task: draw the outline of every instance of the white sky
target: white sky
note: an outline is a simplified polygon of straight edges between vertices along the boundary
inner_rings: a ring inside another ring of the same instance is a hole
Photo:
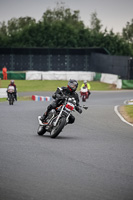
[[[81,19],[84,23],[86,26],[90,26],[90,22],[91,16],[92,13],[97,12],[97,16],[101,21],[103,28],[107,27],[108,31],[112,29],[115,33],[118,32],[122,32],[122,28],[124,28],[125,27],[127,22],[131,22],[131,19],[133,19],[133,0],[0,0],[0,22],[7,21],[14,17],[16,18],[29,16],[35,18],[37,21],[40,20],[43,14],[48,8],[52,9],[56,7],[56,2],[61,2],[65,3],[65,7],[69,8],[73,10],[79,10]]]

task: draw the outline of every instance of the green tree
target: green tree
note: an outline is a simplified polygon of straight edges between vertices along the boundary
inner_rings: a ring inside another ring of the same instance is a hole
[[[0,23],[0,35],[2,35],[6,36],[7,34],[7,27],[5,21],[1,22]]]
[[[91,16],[90,27],[93,32],[98,32],[96,33],[100,32],[103,25],[102,26],[101,21],[102,20],[98,19],[97,14],[97,12],[95,12],[91,14]]]
[[[50,23],[55,23],[57,21],[64,21],[68,24],[72,24],[74,27],[78,26],[76,27],[80,26],[84,28],[84,24],[80,19],[80,12],[79,10],[71,11],[71,9],[69,8],[65,8],[64,5],[63,7],[61,2],[61,6],[59,6],[60,4],[57,3],[57,7],[52,10],[50,9],[46,10],[45,14],[44,12],[41,20],[42,21],[45,23],[47,22]]]
[[[9,35],[11,35],[22,30],[26,27],[28,27],[32,25],[33,24],[35,24],[36,20],[34,18],[28,17],[19,17],[21,18],[16,19],[18,18],[13,18],[9,20],[8,19],[7,31]]]
[[[53,10],[47,9],[45,13],[43,13],[41,20],[37,23],[34,18],[28,17],[13,18],[7,22],[7,26],[5,22],[0,22],[0,46],[3,47],[63,47],[101,47],[105,48],[113,55],[126,55],[133,56],[133,19],[130,24],[128,21],[126,28],[123,31],[123,35],[113,33],[113,30],[107,31],[107,27],[104,31],[101,31],[102,26],[101,21],[97,16],[97,13],[95,12],[91,14],[91,22],[90,27],[85,27],[84,23],[80,19],[80,12],[77,10],[72,11],[70,8],[66,8],[62,3],[56,6]]]
[[[128,41],[128,42],[133,44],[133,20],[132,18],[131,22],[127,22],[126,26],[127,27],[123,28],[122,33],[124,39]]]

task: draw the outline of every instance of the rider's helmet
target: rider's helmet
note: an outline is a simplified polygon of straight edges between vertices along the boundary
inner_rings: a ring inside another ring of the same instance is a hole
[[[12,80],[11,79],[10,84],[14,84],[14,80]]]
[[[75,80],[70,79],[67,86],[69,90],[73,92],[74,90],[75,92],[78,86],[78,82]]]
[[[88,81],[84,80],[84,84],[87,84],[87,82]]]

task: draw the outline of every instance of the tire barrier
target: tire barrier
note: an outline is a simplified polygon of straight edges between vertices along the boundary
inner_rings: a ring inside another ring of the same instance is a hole
[[[0,98],[7,98],[7,91],[6,93],[7,89],[8,88],[0,88]]]
[[[133,89],[133,80],[122,80],[122,89],[128,89],[126,88],[130,89]]]
[[[129,100],[126,100],[124,103],[124,104],[129,105],[133,105],[133,99]]]
[[[32,70],[30,71],[21,72],[15,71],[11,71],[7,72],[7,77],[10,81],[11,79],[18,80],[64,80],[75,79],[79,81],[85,80],[92,81],[98,81],[110,84],[112,84],[116,85],[116,88],[119,89],[133,89],[133,80],[125,80],[119,79],[119,76],[115,74],[98,73],[94,72],[82,71],[45,71],[32,71]],[[3,76],[1,71],[0,74],[0,78],[3,79]]]
[[[81,71],[45,71],[47,72],[41,71],[43,72],[39,71],[27,71],[26,74],[26,80],[70,80],[68,79],[84,80],[93,81],[96,74],[95,72]]]
[[[53,98],[50,97],[47,97],[35,95],[32,95],[32,100],[35,101],[49,101]]]
[[[18,72],[12,71],[8,71],[7,74],[7,79],[10,80],[12,79],[17,80],[26,80],[26,72],[20,72],[16,71]],[[0,78],[3,79],[3,75],[1,71],[0,74]]]

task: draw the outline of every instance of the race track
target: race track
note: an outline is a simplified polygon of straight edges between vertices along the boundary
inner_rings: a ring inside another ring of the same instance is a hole
[[[114,111],[114,106],[118,105],[122,105],[125,100],[133,98],[133,91],[96,92],[92,92],[90,98],[86,103],[88,110],[84,110],[82,114],[74,113],[76,120],[73,125],[67,125],[61,133],[56,139],[51,139],[48,132],[43,136],[38,136],[36,132],[38,125],[37,116],[42,115],[46,108],[50,102],[21,101],[15,102],[14,106],[9,106],[7,101],[0,103],[0,199],[3,200],[85,200],[133,200],[133,127],[121,121]]]

